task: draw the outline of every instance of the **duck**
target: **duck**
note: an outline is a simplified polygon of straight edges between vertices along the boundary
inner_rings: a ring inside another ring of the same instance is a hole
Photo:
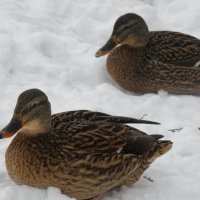
[[[108,54],[106,65],[108,73],[120,87],[130,92],[142,94],[149,93],[157,93],[160,89],[172,94],[200,95],[200,66],[200,43],[199,39],[183,33],[168,31],[149,31],[148,27],[145,21],[141,16],[134,13],[128,13],[119,17],[116,21],[111,35],[105,45],[104,45],[96,52],[96,58]]]
[[[50,186],[59,188],[63,194],[75,199],[80,200],[92,199],[116,187],[124,185],[132,185],[137,181],[154,160],[169,151],[172,147],[172,141],[160,139],[164,136],[157,134],[149,135],[127,124],[132,123],[155,124],[160,124],[156,122],[128,117],[114,116],[99,112],[84,110],[78,110],[58,113],[51,115],[51,105],[45,93],[38,89],[33,88],[25,91],[20,94],[17,101],[13,116],[7,126],[0,131],[0,138],[3,139],[15,135],[6,152],[5,157],[6,167],[9,175],[13,181],[20,185],[27,185],[39,188],[46,188]]]

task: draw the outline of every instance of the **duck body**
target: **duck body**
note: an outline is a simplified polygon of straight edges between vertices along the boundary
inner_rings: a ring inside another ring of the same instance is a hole
[[[18,184],[24,184],[40,188],[45,188],[52,186],[60,188],[63,193],[78,200],[89,199],[97,196],[118,186],[125,185],[131,185],[135,183],[154,160],[171,149],[172,142],[165,140],[159,140],[164,136],[160,135],[149,135],[139,130],[124,124],[129,123],[135,123],[158,124],[154,122],[126,117],[113,116],[103,113],[84,110],[65,112],[56,114],[51,116],[51,121],[50,126],[47,130],[43,122],[47,123],[47,120],[40,116],[50,107],[44,103],[44,93],[41,93],[41,102],[38,97],[34,98],[37,104],[33,103],[27,105],[25,109],[22,108],[18,109],[21,104],[27,104],[18,102],[12,120],[0,133],[1,139],[9,133],[14,134],[17,130],[17,134],[9,146],[6,153],[6,165],[9,176]],[[18,113],[25,115],[21,119],[23,127],[19,129],[18,123]],[[32,93],[35,89],[24,92]],[[30,105],[33,106],[33,110],[30,111]],[[33,114],[27,114],[27,112],[36,112]],[[26,102],[28,97],[24,97]],[[35,108],[36,105],[41,108]],[[39,126],[41,131],[37,130]],[[43,108],[45,110],[38,111]],[[34,116],[38,113],[38,117]]]
[[[200,95],[200,68],[193,66],[200,61],[200,40],[194,37],[182,33],[166,31],[156,31],[148,32],[148,28],[141,28],[146,25],[143,19],[139,16],[135,14],[127,14],[118,19],[116,23],[110,40],[115,40],[115,44],[108,50],[107,66],[107,70],[111,77],[123,88],[129,91],[139,93],[155,93],[159,90],[162,89],[170,93],[177,94],[189,94]],[[130,24],[142,23],[141,27],[137,27],[137,32],[140,28],[142,32],[146,32],[146,36],[144,44],[134,46],[135,40],[141,36],[137,33],[139,35],[133,35],[135,30],[124,30],[127,34],[128,39],[124,39],[125,41],[118,42],[123,39],[117,39],[115,38],[120,37],[117,29],[122,29],[121,27],[126,21]],[[102,49],[105,51],[105,46],[108,48],[107,44],[98,52],[100,57]],[[119,21],[121,25],[118,25]],[[129,44],[131,40],[132,44]],[[126,20],[124,20],[126,16]]]

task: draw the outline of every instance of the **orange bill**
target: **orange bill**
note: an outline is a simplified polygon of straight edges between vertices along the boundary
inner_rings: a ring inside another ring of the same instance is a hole
[[[14,118],[12,118],[12,119],[8,125],[0,131],[0,139],[7,138],[12,136],[19,131],[22,127],[22,121],[18,119]]]
[[[95,55],[97,57],[99,57],[107,54],[108,53],[118,44],[114,36],[112,36],[103,47],[99,49]]]

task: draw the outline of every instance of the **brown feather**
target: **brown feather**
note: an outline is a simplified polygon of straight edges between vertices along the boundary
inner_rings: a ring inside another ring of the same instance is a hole
[[[21,116],[21,120],[26,119],[29,127],[20,129],[8,148],[6,154],[6,164],[9,175],[16,183],[29,185],[41,188],[45,188],[52,186],[60,188],[63,193],[71,197],[81,200],[88,199],[97,196],[118,186],[134,184],[140,178],[142,174],[156,158],[165,153],[172,147],[171,141],[160,140],[161,135],[149,135],[133,127],[124,124],[124,123],[139,122],[133,118],[113,116],[102,113],[85,110],[67,112],[50,115],[50,104],[45,94],[36,89],[32,89],[24,92],[19,98],[16,107],[17,113],[21,113],[26,108],[30,108],[25,114]],[[19,127],[12,124],[15,120],[16,114],[14,112],[13,119],[0,133],[0,135],[4,133],[12,128],[17,130]],[[30,107],[35,101],[40,102],[41,98],[43,103],[36,106]],[[36,119],[42,125],[35,128],[35,122]],[[138,120],[141,122],[148,123],[148,121]],[[28,98],[30,94],[33,98]],[[22,123],[25,127],[28,125]]]
[[[115,24],[111,39],[112,38],[117,37],[116,42],[117,40],[119,45],[114,48],[110,52],[107,59],[107,70],[111,77],[123,88],[132,92],[141,93],[154,93],[161,89],[162,89],[170,93],[179,94],[187,94],[200,95],[200,67],[194,67],[195,64],[200,61],[200,40],[192,36],[181,33],[168,31],[155,31],[149,32],[143,19],[138,15],[130,13],[120,17]],[[131,23],[133,24],[123,31],[121,28]],[[135,39],[141,41],[141,45],[134,44]],[[144,32],[149,37],[142,37]],[[118,29],[120,29],[120,34],[118,33]],[[126,42],[132,40],[133,41],[128,43]],[[127,36],[128,40],[125,39]]]

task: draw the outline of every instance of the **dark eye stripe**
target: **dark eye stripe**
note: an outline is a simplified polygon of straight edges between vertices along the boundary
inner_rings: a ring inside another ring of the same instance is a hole
[[[47,102],[46,101],[42,101],[38,103],[35,103],[27,107],[22,111],[22,115],[24,115],[30,111],[30,110],[34,109],[39,106],[43,105]]]
[[[133,27],[138,27],[138,22],[136,21],[131,21],[127,23],[120,26],[116,31],[116,35],[120,35],[120,34],[128,29],[128,28]]]

